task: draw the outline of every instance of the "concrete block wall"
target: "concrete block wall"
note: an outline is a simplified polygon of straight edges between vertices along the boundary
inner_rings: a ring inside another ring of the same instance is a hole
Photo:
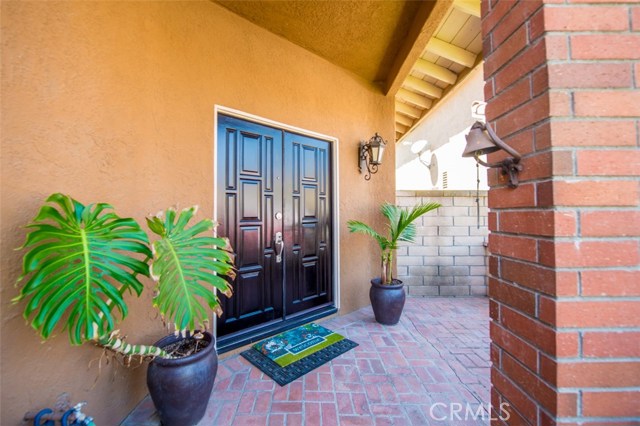
[[[438,202],[443,206],[423,216],[415,222],[417,227],[416,244],[405,244],[397,251],[398,278],[404,282],[409,296],[481,296],[487,294],[487,191],[479,191],[480,218],[477,214],[476,191],[432,190],[434,191],[396,191],[396,203],[400,206],[411,206],[424,202]]]

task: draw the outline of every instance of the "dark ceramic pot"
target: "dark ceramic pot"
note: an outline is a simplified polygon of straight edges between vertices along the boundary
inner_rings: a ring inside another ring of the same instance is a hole
[[[213,387],[218,367],[218,357],[215,348],[215,339],[210,333],[204,332],[205,338],[210,344],[203,350],[193,355],[182,358],[174,359],[155,358],[149,365],[147,373],[147,383],[151,397],[160,417],[162,426],[189,426],[197,424],[204,416]],[[182,339],[171,334],[154,344],[159,347],[164,347]]]
[[[386,325],[394,325],[398,323],[404,306],[406,297],[402,281],[398,280],[394,280],[392,285],[382,285],[380,278],[371,279],[370,298],[371,304],[374,312],[375,318],[377,322]]]

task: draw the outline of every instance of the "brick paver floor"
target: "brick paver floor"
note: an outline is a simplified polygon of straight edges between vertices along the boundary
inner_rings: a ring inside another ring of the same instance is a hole
[[[489,425],[487,410],[490,399],[489,318],[487,298],[408,298],[400,323],[394,327],[376,324],[370,306],[344,316],[317,322],[357,342],[359,346],[282,388],[239,355],[222,356],[214,388],[206,414],[198,426],[231,426],[248,425],[273,426],[428,425]],[[122,425],[154,425],[158,423],[148,396]]]

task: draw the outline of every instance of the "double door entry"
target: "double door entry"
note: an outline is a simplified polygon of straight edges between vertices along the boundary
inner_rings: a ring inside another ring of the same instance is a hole
[[[230,349],[263,336],[322,315],[334,312],[332,219],[331,142],[219,113],[217,132],[217,207],[218,233],[229,238],[236,254],[237,277],[234,284],[234,296],[229,299],[222,297],[223,313],[217,324],[218,347]]]

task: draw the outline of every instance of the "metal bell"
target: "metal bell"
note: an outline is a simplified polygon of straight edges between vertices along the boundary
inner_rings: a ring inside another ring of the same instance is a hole
[[[484,130],[481,124],[475,123],[471,128],[469,132],[466,136],[467,144],[461,157],[474,157],[494,152],[502,149],[498,146],[497,146],[487,133]]]

